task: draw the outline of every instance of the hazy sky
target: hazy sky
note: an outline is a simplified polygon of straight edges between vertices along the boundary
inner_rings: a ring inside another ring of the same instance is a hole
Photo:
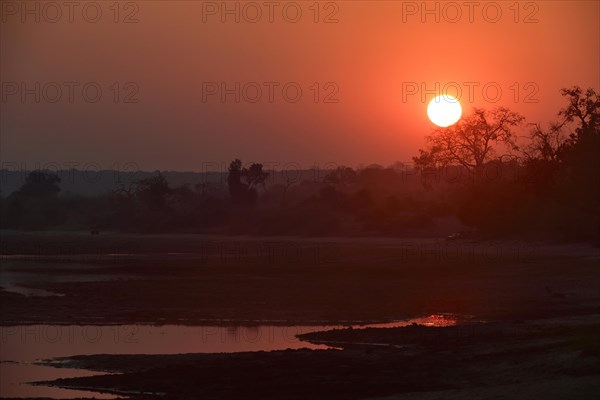
[[[375,1],[301,2],[197,2],[150,1],[122,2],[116,8],[113,1],[62,3],[2,1],[0,43],[2,94],[0,155],[2,163],[21,163],[32,169],[36,163],[92,163],[106,169],[132,161],[142,169],[203,170],[203,163],[225,162],[237,157],[247,161],[295,163],[305,166],[330,162],[352,165],[409,161],[433,127],[426,114],[426,106],[437,86],[454,95],[458,86],[462,92],[461,102],[466,113],[474,106],[491,108],[502,105],[523,113],[531,122],[552,120],[563,105],[559,88],[576,84],[600,89],[600,2],[552,1],[524,2],[427,2]],[[94,102],[98,89],[102,97]]]

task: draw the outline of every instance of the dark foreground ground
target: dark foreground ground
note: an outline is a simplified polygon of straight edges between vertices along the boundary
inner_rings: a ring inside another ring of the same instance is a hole
[[[333,398],[488,399],[591,398],[600,392],[600,277],[598,249],[583,245],[560,245],[508,242],[454,242],[402,239],[277,240],[229,239],[192,236],[134,236],[108,235],[95,237],[74,234],[20,235],[2,234],[3,271],[18,269],[44,278],[30,285],[62,296],[28,297],[1,290],[2,324],[45,323],[53,324],[172,323],[195,325],[212,323],[246,325],[269,323],[293,324],[359,321],[384,321],[441,312],[469,315],[487,322],[447,328],[412,327],[392,329],[345,330],[311,334],[302,339],[329,343],[344,350],[157,356],[82,356],[64,360],[60,366],[74,366],[103,371],[124,373],[56,381],[59,386],[96,388],[109,391],[126,392],[137,398],[171,398],[192,399],[247,398],[280,399]],[[73,283],[61,278],[87,274],[111,279]]]

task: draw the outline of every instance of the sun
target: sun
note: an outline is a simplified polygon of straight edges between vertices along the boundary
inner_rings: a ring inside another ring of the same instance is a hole
[[[457,99],[448,95],[440,95],[431,100],[427,108],[427,114],[432,123],[441,127],[447,127],[456,123],[460,118],[462,114],[462,107]]]

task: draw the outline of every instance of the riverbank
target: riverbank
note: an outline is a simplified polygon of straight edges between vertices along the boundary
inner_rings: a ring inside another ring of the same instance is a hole
[[[419,326],[384,329],[349,329],[305,334],[301,339],[343,347],[343,350],[297,350],[225,354],[190,354],[165,356],[127,355],[79,356],[58,360],[62,367],[91,369],[118,374],[58,380],[50,383],[61,387],[84,388],[116,393],[126,393],[134,398],[188,399],[237,398],[244,392],[244,398],[281,399],[416,399],[461,399],[478,398],[561,399],[565,398],[594,399],[600,387],[600,348],[596,339],[600,333],[600,315],[594,314],[579,317],[469,324],[442,328]]]

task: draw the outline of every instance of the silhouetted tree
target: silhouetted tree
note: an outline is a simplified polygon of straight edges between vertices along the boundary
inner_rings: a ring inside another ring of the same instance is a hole
[[[573,86],[575,87],[561,89],[561,94],[568,99],[569,105],[560,111],[559,115],[564,117],[565,122],[571,122],[575,121],[579,124],[578,128],[578,132],[591,131],[597,130],[600,123],[600,98],[593,88],[589,88],[584,92],[580,86]]]
[[[27,177],[25,182],[18,191],[17,194],[21,195],[38,197],[53,196],[58,194],[61,190],[59,184],[62,180],[55,174],[42,171],[32,171]]]
[[[544,129],[539,125],[534,125],[529,137],[529,142],[521,149],[524,163],[515,167],[522,170],[527,179],[510,182],[503,180],[470,187],[460,193],[459,214],[463,221],[476,226],[487,233],[495,235],[534,231],[538,234],[551,234],[573,239],[588,239],[600,237],[600,182],[598,174],[600,167],[600,102],[594,89],[583,90],[578,87],[560,90],[568,105],[558,113],[560,119]],[[454,142],[449,148],[460,145]],[[573,133],[567,135],[569,128]]]
[[[449,127],[435,129],[431,135],[426,138],[429,146],[426,150],[420,149],[419,156],[412,158],[417,168],[422,169],[434,167],[442,167],[450,165],[459,165],[465,168],[471,176],[477,177],[485,163],[498,158],[498,145],[503,145],[508,152],[518,149],[512,128],[521,123],[525,119],[521,115],[506,108],[500,107],[490,111],[478,108],[474,109],[472,114],[465,117],[455,124]]]
[[[63,218],[62,214],[57,196],[60,191],[59,183],[62,180],[55,174],[43,171],[32,171],[27,177],[21,188],[10,195],[7,200],[7,217],[6,226],[14,228],[41,229],[57,225]]]
[[[352,168],[344,166],[340,166],[325,175],[324,179],[324,183],[336,185],[344,187],[356,181],[357,174]]]
[[[537,160],[550,163],[558,163],[565,148],[569,143],[569,137],[564,132],[563,125],[558,123],[551,123],[547,129],[543,129],[539,124],[530,124],[533,126],[528,137],[529,143],[522,148],[523,153],[526,161]]]
[[[241,175],[248,185],[249,189],[255,188],[256,186],[261,185],[264,190],[265,183],[269,176],[269,173],[263,171],[263,164],[253,163],[249,168],[245,168],[241,170]]]
[[[136,182],[135,196],[142,204],[153,210],[157,210],[162,208],[166,205],[167,197],[173,192],[166,179],[160,172],[158,175],[148,178],[142,179]]]
[[[558,180],[559,184],[557,193],[561,216],[563,216],[560,229],[570,237],[588,238],[592,237],[600,238],[600,179],[598,173],[600,169],[600,98],[593,88],[583,91],[579,86],[560,91],[568,100],[568,106],[558,114],[564,118],[564,124],[572,122],[576,123],[575,133],[571,135],[570,142],[561,156],[562,162]]]
[[[227,179],[229,191],[233,204],[246,204],[248,201],[248,194],[249,190],[248,185],[241,182],[242,174],[242,163],[240,159],[236,159],[231,162],[228,171],[228,179]]]
[[[251,205],[255,203],[257,197],[256,186],[261,185],[264,187],[266,179],[270,175],[262,170],[262,164],[254,163],[248,168],[242,168],[242,162],[238,159],[236,159],[230,163],[228,177],[227,181],[230,195],[234,204],[243,205]],[[242,179],[247,183],[242,183]]]

